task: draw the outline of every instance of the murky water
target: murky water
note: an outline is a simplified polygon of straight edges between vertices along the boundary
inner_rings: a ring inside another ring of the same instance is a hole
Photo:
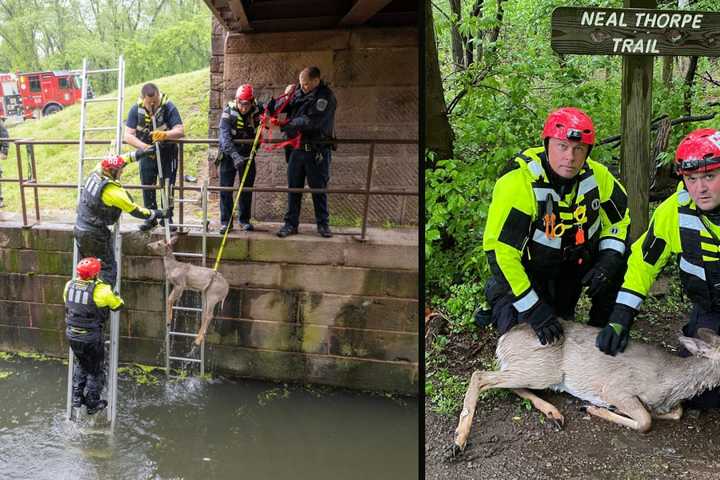
[[[180,381],[166,381],[162,375],[156,385],[141,385],[127,375],[121,375],[119,382],[117,423],[112,434],[101,426],[102,418],[84,417],[77,423],[64,421],[67,367],[56,361],[37,361],[16,358],[0,361],[0,478],[4,480],[115,479],[418,479],[418,409],[416,399],[394,399],[352,392],[240,380],[201,380],[193,378]]]

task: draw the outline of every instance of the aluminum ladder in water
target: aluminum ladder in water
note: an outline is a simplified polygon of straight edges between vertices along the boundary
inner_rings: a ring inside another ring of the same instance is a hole
[[[124,57],[120,55],[117,68],[111,68],[88,70],[88,59],[83,59],[82,71],[73,72],[81,74],[81,105],[78,174],[78,204],[85,174],[85,161],[95,162],[102,159],[102,156],[86,156],[86,134],[94,132],[114,131],[115,135],[111,149],[116,155],[121,153],[123,133],[123,119],[125,68]],[[119,335],[119,311],[110,311],[110,323],[109,340],[105,340],[106,352],[105,360],[107,367],[105,371],[106,375],[106,392],[105,397],[108,403],[105,411],[111,430],[114,426],[117,410],[117,378]],[[88,98],[88,79],[90,75],[117,72],[117,96],[108,98]],[[87,127],[88,107],[89,103],[111,102],[116,101],[116,126]],[[122,248],[119,222],[113,226],[114,252],[117,265],[117,271],[115,291],[120,292],[122,266],[121,261]],[[77,409],[72,407],[72,377],[75,359],[71,348],[69,348],[68,375],[66,418],[72,420],[77,417]],[[76,276],[75,267],[80,259],[77,244],[73,246],[73,280]]]
[[[183,355],[173,353],[173,340],[177,337],[187,339],[196,339],[198,327],[194,332],[181,331],[179,326],[181,323],[178,318],[179,314],[195,312],[198,326],[202,320],[201,316],[204,306],[204,300],[201,295],[201,307],[191,306],[182,306],[183,298],[189,289],[188,288],[172,307],[172,311],[170,322],[166,323],[165,346],[165,362],[166,372],[168,376],[172,375],[171,365],[179,363],[184,364],[188,363],[197,364],[202,377],[205,372],[205,342],[203,341],[200,346],[199,358],[195,358],[188,353]],[[179,198],[175,200],[179,203],[200,203],[202,210],[202,224],[171,224],[181,229],[195,229],[200,230],[202,248],[200,253],[192,252],[174,252],[174,256],[180,259],[187,258],[201,259],[201,264],[204,268],[207,263],[208,206],[208,183],[206,179],[202,185],[199,198],[192,199],[188,198]],[[169,295],[171,286],[166,277],[165,286],[166,299]],[[166,222],[166,232],[169,228],[170,223]]]

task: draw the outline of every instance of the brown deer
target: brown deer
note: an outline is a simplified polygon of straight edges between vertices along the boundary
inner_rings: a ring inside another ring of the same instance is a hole
[[[204,307],[201,318],[201,327],[193,343],[197,346],[202,344],[216,305],[223,302],[229,291],[229,285],[225,278],[218,272],[210,268],[195,265],[178,261],[174,257],[172,249],[179,237],[173,236],[169,243],[164,240],[148,243],[147,248],[153,253],[163,256],[165,275],[173,287],[166,301],[166,321],[169,326],[172,318],[172,307],[186,288],[200,291]]]
[[[530,402],[550,419],[562,426],[564,418],[557,408],[527,389],[564,391],[593,405],[587,407],[587,413],[641,432],[650,431],[652,418],[680,420],[682,413],[681,401],[720,384],[720,337],[710,330],[700,329],[697,338],[679,336],[680,343],[694,356],[684,358],[673,355],[657,346],[631,341],[625,351],[614,356],[606,355],[595,347],[595,339],[600,329],[577,323],[561,320],[565,337],[551,345],[542,346],[530,327],[525,324],[518,325],[503,335],[499,340],[496,352],[501,371],[474,371],[465,398],[452,450],[454,455],[465,449],[480,391],[496,388],[506,388]]]

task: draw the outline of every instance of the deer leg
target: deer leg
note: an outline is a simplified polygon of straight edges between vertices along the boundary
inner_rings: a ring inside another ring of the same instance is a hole
[[[610,411],[605,408],[594,406],[589,406],[586,411],[590,414],[617,424],[645,433],[650,430],[652,422],[651,416],[645,407],[635,396],[620,402],[615,402],[615,405],[619,411],[628,416],[627,417]]]
[[[536,409],[540,411],[560,428],[564,425],[564,417],[556,407],[550,403],[542,399],[532,392],[526,389],[518,388],[512,390],[514,393],[524,399],[529,400]]]
[[[175,303],[180,297],[184,291],[184,288],[179,286],[174,286],[167,298],[166,305],[166,321],[167,325],[170,325],[172,320],[172,308]]]
[[[680,420],[683,414],[683,408],[681,404],[678,404],[674,409],[666,413],[662,414],[652,414],[652,418],[667,420]]]
[[[463,408],[461,412],[459,423],[455,431],[456,435],[452,449],[454,454],[458,453],[465,448],[470,431],[475,410],[480,391],[483,385],[482,380],[483,375],[488,372],[477,370],[472,374],[467,391],[464,398]]]
[[[530,385],[535,382],[529,381],[526,374],[509,370],[501,371],[481,371],[479,370],[474,372],[471,378],[469,386],[465,396],[463,407],[460,417],[459,423],[456,429],[456,436],[452,450],[455,454],[464,449],[468,438],[478,398],[480,392],[495,388],[507,388],[511,389],[527,387],[542,389],[552,384],[552,382],[546,383],[537,382],[539,385]],[[559,412],[556,413],[562,418]]]
[[[217,302],[217,299],[209,297],[205,297],[205,303],[202,314],[201,322],[201,326],[197,336],[194,342],[197,346],[201,345],[204,339],[209,323],[213,316],[215,306]]]

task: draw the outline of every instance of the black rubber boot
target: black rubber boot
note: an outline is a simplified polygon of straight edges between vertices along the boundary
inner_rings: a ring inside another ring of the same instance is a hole
[[[322,224],[317,226],[318,233],[324,238],[328,238],[332,237],[332,233],[328,225],[327,225]]]
[[[83,393],[83,388],[74,387],[72,390],[72,406],[76,408],[80,408],[85,402],[85,397]]]
[[[279,238],[284,238],[290,235],[294,235],[298,233],[298,229],[295,227],[285,224],[276,234]]]
[[[99,398],[99,395],[96,393],[88,393],[85,402],[87,409],[87,414],[92,415],[103,409],[107,407],[107,401]]]

